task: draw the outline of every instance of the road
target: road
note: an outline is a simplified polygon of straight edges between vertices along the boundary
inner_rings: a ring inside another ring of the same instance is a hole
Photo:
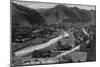
[[[30,46],[22,49],[15,52],[15,56],[22,56],[32,52],[36,50],[38,50],[43,49],[55,44],[56,42],[64,37],[68,37],[69,36],[68,32],[64,32],[64,33],[55,38],[49,40],[48,42],[36,45],[37,46]]]

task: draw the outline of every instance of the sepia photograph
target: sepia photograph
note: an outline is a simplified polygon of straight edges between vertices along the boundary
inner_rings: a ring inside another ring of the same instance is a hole
[[[96,6],[94,5],[75,4],[61,3],[45,2],[27,1],[21,1],[13,0],[10,2],[10,6],[11,30],[10,34],[11,33],[10,55],[11,61],[10,59],[11,65],[11,67],[29,66],[40,65],[59,64],[75,63],[90,62],[95,62],[96,60]]]

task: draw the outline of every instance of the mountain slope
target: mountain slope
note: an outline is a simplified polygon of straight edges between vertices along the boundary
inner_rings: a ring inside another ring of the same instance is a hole
[[[45,24],[45,20],[43,18],[38,12],[33,9],[28,8],[21,5],[19,5],[15,3],[11,3],[11,7],[12,5],[11,9],[12,15],[11,14],[12,28],[12,37],[13,39],[11,40],[15,41],[16,38],[26,38],[28,36],[29,38],[31,31],[32,33],[32,29],[33,31],[38,25],[42,25]]]
[[[87,23],[91,21],[92,19],[92,12],[84,9],[80,9],[76,7],[68,7],[64,5],[58,5],[53,8],[47,9],[37,9],[37,13],[38,12],[44,17],[48,24],[51,23],[55,23],[53,24],[58,23],[64,23],[62,22],[66,23],[70,22],[71,23],[81,23],[79,22],[83,23]]]

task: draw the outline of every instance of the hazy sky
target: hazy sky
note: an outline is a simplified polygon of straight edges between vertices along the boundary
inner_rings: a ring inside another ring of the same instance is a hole
[[[49,3],[37,2],[33,2],[35,1],[31,2],[27,1],[28,2],[24,1],[12,1],[14,2],[18,4],[19,4],[32,8],[36,9],[43,8],[52,8],[57,5],[59,4],[56,3]],[[66,6],[73,7],[77,7],[83,9],[91,10],[95,10],[95,6],[92,6],[88,5],[90,6],[84,5],[80,5],[74,4],[76,5],[69,4],[65,4]]]

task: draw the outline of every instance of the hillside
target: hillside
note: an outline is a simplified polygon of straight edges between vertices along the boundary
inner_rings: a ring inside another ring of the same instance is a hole
[[[81,23],[88,23],[92,21],[93,19],[93,13],[95,12],[83,9],[80,9],[76,7],[69,7],[62,5],[58,5],[53,8],[47,9],[37,9],[37,12],[41,13],[39,14],[42,15],[48,24],[52,23],[50,24],[54,23],[52,24],[61,23],[74,23],[72,24]]]

